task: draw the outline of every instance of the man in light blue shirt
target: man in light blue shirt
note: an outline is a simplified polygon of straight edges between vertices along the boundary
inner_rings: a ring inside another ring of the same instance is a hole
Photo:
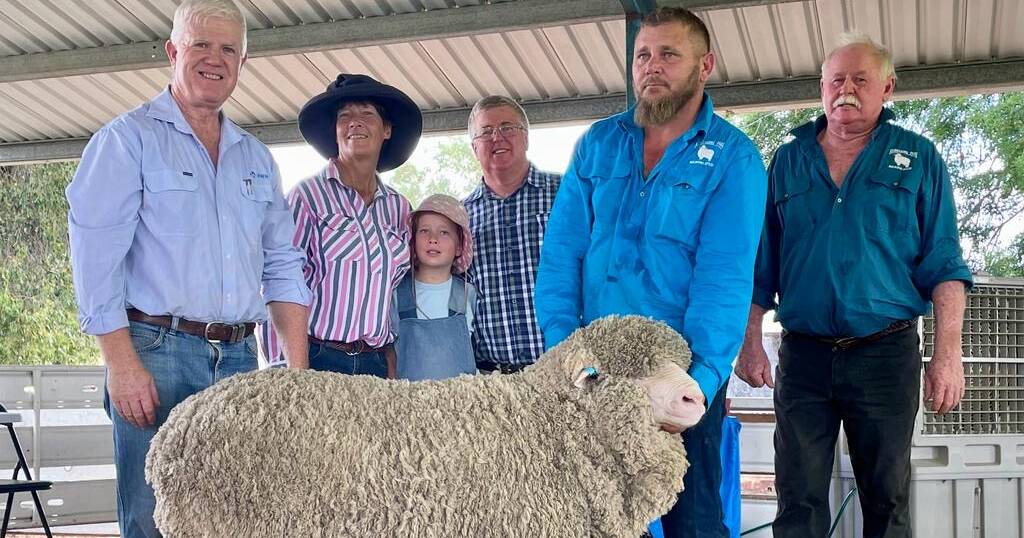
[[[721,479],[719,452],[726,386],[733,359],[742,340],[752,285],[752,269],[763,219],[767,182],[761,156],[746,135],[713,113],[712,100],[702,91],[714,65],[707,29],[695,15],[680,8],[661,8],[644,19],[634,47],[633,82],[638,101],[636,108],[596,123],[580,140],[553,207],[543,245],[536,294],[536,310],[548,349],[579,327],[608,314],[640,314],[664,321],[685,336],[694,355],[689,374],[697,381],[708,405],[703,421],[683,434],[690,464],[678,503],[662,520],[666,537],[726,536],[718,490]]]
[[[96,336],[107,370],[105,405],[112,420],[121,536],[128,538],[160,536],[153,521],[154,495],[144,476],[145,458],[153,435],[176,404],[225,377],[257,368],[253,324],[266,318],[268,307],[293,367],[306,365],[306,322],[309,293],[302,276],[303,255],[292,246],[293,222],[282,194],[278,172],[267,148],[224,116],[220,109],[235,87],[245,56],[245,21],[231,0],[187,0],[176,10],[171,37],[165,47],[173,70],[170,87],[151,101],[113,120],[93,136],[67,192],[72,265],[82,331]]]

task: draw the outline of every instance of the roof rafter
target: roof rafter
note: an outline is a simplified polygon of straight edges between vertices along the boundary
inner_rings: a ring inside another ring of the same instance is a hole
[[[991,61],[898,69],[897,100],[1024,89],[1024,60]],[[739,113],[816,106],[820,104],[817,76],[754,83],[714,85],[708,87],[717,109]],[[562,99],[523,103],[532,125],[594,120],[622,111],[625,107],[625,93],[616,93],[602,96]],[[78,158],[87,142],[85,138],[0,144],[0,165],[18,164]],[[469,112],[467,107],[424,112],[424,132],[430,134],[450,134],[464,132]],[[295,122],[242,126],[268,145],[298,143],[302,140]]]
[[[445,38],[457,36],[501,32],[540,27],[587,23],[622,19],[625,15],[619,0],[518,0],[427,11],[264,29],[256,29],[248,31],[248,53],[250,57],[265,57]],[[164,49],[165,39],[148,42],[0,57],[0,83],[43,78],[51,78],[163,67],[168,64]],[[661,3],[699,10],[725,9],[797,1],[793,0],[668,0]]]

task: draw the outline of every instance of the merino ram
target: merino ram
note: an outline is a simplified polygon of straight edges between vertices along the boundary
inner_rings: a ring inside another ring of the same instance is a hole
[[[678,431],[696,423],[704,411],[698,386],[686,373],[691,357],[685,341],[667,326],[639,317],[609,317],[579,330],[518,375],[463,376],[450,380],[413,383],[311,371],[274,370],[234,376],[186,400],[174,410],[153,441],[145,471],[157,494],[156,522],[168,538],[240,536],[259,537],[638,537],[649,522],[670,508],[682,486],[687,463],[680,438],[661,430]]]

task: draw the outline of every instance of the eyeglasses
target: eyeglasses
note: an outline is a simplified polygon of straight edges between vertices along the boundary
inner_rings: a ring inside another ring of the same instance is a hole
[[[504,123],[496,127],[489,126],[483,128],[472,137],[472,140],[488,140],[493,139],[494,134],[497,133],[504,138],[509,138],[521,131],[525,131],[525,127],[521,124]]]

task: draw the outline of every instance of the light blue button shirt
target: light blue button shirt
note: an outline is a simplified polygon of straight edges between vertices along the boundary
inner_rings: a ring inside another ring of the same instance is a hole
[[[82,330],[93,335],[105,334],[128,325],[125,307],[132,306],[152,315],[172,315],[196,321],[248,322],[266,320],[266,302],[279,301],[308,305],[309,293],[302,276],[303,254],[293,246],[294,224],[281,190],[279,173],[267,147],[223,116],[217,168],[185,119],[168,89],[154,99],[112,121],[92,137],[66,193],[69,204],[69,229],[73,276]]]

